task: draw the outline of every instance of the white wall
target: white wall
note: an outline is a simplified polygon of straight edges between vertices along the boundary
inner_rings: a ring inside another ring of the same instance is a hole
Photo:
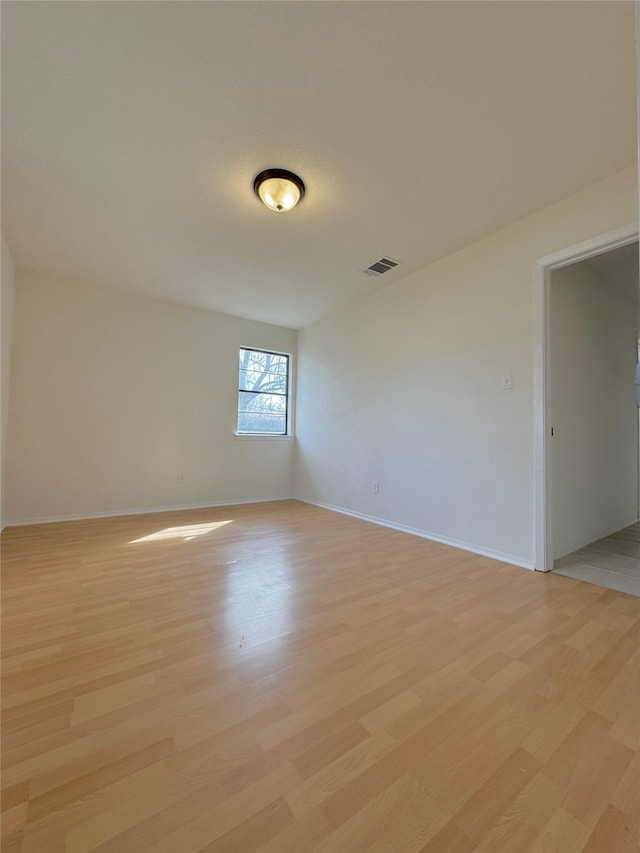
[[[338,313],[302,331],[299,336],[298,412],[295,493],[301,498],[374,517],[527,565],[533,565],[533,300],[532,269],[535,259],[638,219],[636,169],[629,169],[516,223],[344,308]],[[513,390],[500,391],[500,374],[512,372]],[[381,482],[380,494],[372,494],[372,480]]]
[[[13,260],[8,246],[3,236],[1,240],[0,301],[0,330],[1,340],[0,351],[1,411],[0,431],[1,445],[0,496],[0,528],[5,525],[5,497],[8,421],[9,415],[11,380],[13,316],[14,305],[15,271]]]
[[[294,441],[287,439],[247,439],[235,437],[239,346],[244,345],[295,353],[296,331],[185,307],[108,288],[50,280],[18,271],[14,327],[13,388],[9,430],[10,438],[7,496],[8,523],[166,507],[291,497]]]
[[[638,508],[638,415],[633,382],[637,351],[636,329],[637,325],[638,281],[631,276],[619,281],[606,280],[585,261],[553,272],[551,287],[550,359],[551,363],[551,419],[554,426],[552,449],[552,529],[554,558],[558,558],[635,522]]]

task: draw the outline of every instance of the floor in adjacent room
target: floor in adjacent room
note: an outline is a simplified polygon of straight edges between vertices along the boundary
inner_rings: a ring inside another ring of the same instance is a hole
[[[559,574],[627,593],[640,597],[640,522],[630,526],[556,561],[554,565],[554,572]]]
[[[533,572],[294,501],[14,528],[3,532],[3,746],[2,851],[22,853],[257,851],[276,853],[431,853],[485,851],[492,853],[626,853],[637,846],[639,600],[629,595],[558,575]]]

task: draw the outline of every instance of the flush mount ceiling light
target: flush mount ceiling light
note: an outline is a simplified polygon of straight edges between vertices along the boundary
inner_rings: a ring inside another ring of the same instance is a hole
[[[270,209],[280,213],[293,209],[305,194],[305,186],[300,177],[289,171],[282,169],[267,169],[258,174],[254,181],[254,190],[263,203]]]

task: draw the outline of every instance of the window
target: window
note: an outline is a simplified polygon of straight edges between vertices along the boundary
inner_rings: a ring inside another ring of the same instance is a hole
[[[286,435],[288,431],[289,377],[289,356],[255,349],[241,348],[239,354],[238,434]]]

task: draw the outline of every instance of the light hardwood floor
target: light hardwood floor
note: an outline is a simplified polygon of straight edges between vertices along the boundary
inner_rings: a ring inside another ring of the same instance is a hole
[[[2,851],[28,853],[248,852],[277,853],[445,853],[518,853],[631,853],[638,842],[638,598],[552,574],[539,574],[292,501],[276,503],[7,529],[3,534],[3,748]]]

